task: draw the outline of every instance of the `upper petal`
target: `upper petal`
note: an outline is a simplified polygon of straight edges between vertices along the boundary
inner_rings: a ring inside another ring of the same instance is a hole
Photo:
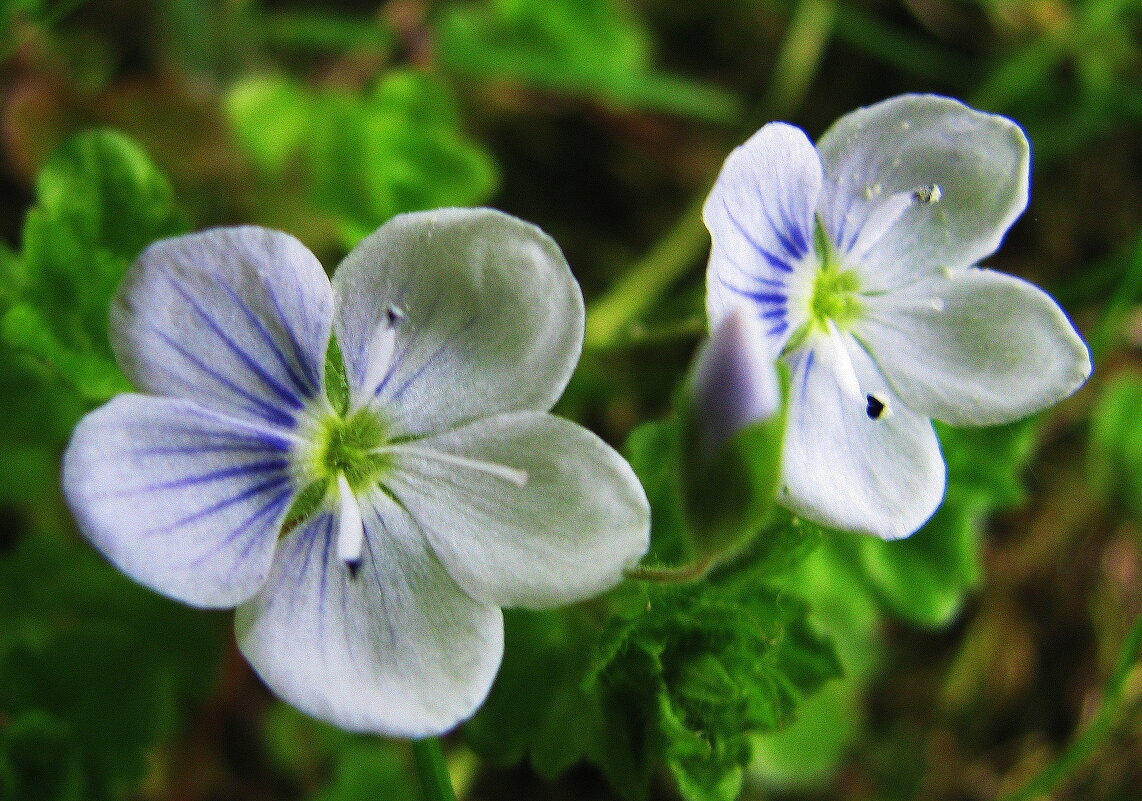
[[[822,167],[816,152],[802,130],[784,123],[772,123],[765,126],[729,155],[702,212],[713,241],[707,276],[707,310],[712,328],[744,298],[756,307],[773,342],[773,353],[779,352],[783,341],[803,323],[804,312],[799,304],[789,304],[790,293],[802,291],[801,283],[813,271],[805,266],[806,260],[816,264],[813,252],[815,212],[822,184]]]
[[[290,442],[272,430],[220,415],[183,400],[128,394],[119,396],[80,420],[64,456],[62,482],[64,492],[82,533],[111,561],[137,581],[175,599],[200,607],[231,607],[251,596],[265,581],[282,521],[295,490],[289,471]]]
[[[931,277],[901,290],[867,298],[865,316],[854,327],[854,332],[866,345],[901,399],[918,412],[954,425],[994,425],[1018,419],[1053,404],[1074,392],[1090,376],[1091,362],[1087,347],[1059,305],[1043,291],[1019,278],[988,270],[972,268]]]
[[[626,461],[591,432],[572,422],[543,413],[519,412],[487,418],[395,451],[397,466],[384,482],[419,524],[450,573],[470,596],[496,605],[541,608],[574,602],[603,592],[621,581],[623,570],[634,565],[649,546],[649,508],[643,489]]]
[[[404,509],[377,491],[361,501],[366,535],[359,565],[354,572],[337,558],[335,540],[338,527],[335,512],[320,513],[285,537],[270,578],[261,592],[237,610],[235,623],[240,649],[273,692],[304,712],[348,730],[411,738],[440,734],[470,716],[486,696],[499,665],[503,647],[503,620],[499,608],[470,599],[452,580]]]
[[[292,428],[299,409],[321,393],[324,363],[332,319],[332,294],[328,279],[313,254],[291,235],[267,229],[248,226],[213,229],[157,242],[146,249],[125,277],[111,308],[111,342],[122,369],[139,389],[154,394],[190,399],[239,418]]]
[[[827,176],[820,209],[825,226],[842,253],[851,251],[860,240],[863,287],[875,290],[895,287],[942,267],[957,268],[972,265],[996,250],[1006,231],[1024,209],[1028,200],[1030,147],[1022,130],[1009,118],[977,111],[949,97],[910,94],[896,97],[842,116],[821,138],[817,146]],[[876,238],[861,234],[867,226],[876,229]],[[900,204],[910,196],[915,202]]]
[[[338,267],[333,280],[338,307],[336,329],[352,390],[374,396],[395,435],[420,434],[443,430],[478,416],[519,409],[547,410],[561,394],[578,359],[583,339],[584,311],[580,289],[555,242],[535,226],[492,209],[443,209],[396,216],[359,244]],[[390,328],[394,341],[386,342]],[[389,361],[378,367],[376,359]]]
[[[791,358],[793,371],[788,425],[783,456],[781,503],[810,520],[838,529],[874,534],[888,540],[911,535],[932,515],[943,497],[946,471],[931,423],[896,399],[870,358],[848,334],[833,338],[814,336]],[[844,373],[855,377],[855,390],[839,377]]]

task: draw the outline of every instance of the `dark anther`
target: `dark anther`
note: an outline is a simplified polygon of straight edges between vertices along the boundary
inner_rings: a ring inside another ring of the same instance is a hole
[[[390,326],[394,326],[399,322],[403,320],[405,316],[402,310],[398,307],[394,305],[389,305],[386,310],[386,317]]]
[[[345,564],[349,572],[351,580],[355,580],[358,574],[360,567],[360,560],[346,560]]]
[[[885,409],[885,404],[880,400],[871,394],[866,396],[867,400],[866,413],[870,419],[876,420],[881,416]]]

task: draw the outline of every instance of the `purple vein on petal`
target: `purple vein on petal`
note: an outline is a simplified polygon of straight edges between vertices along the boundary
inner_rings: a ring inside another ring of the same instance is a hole
[[[305,377],[298,375],[288,358],[282,351],[274,337],[244,300],[225,282],[218,280],[219,284],[243,313],[274,354],[276,358],[302,396],[311,399],[317,394],[318,388]]]
[[[269,403],[253,395],[208,366],[197,357],[188,351],[175,340],[156,327],[152,327],[152,331],[169,346],[197,368],[231,391],[254,404],[254,408],[245,407],[250,411],[268,422],[287,428],[293,428],[296,424],[296,419]]]
[[[790,273],[794,271],[793,266],[761,245],[749,232],[746,228],[734,215],[723,198],[723,208],[728,219],[739,233],[769,265],[782,272]]]
[[[478,314],[470,318],[443,342],[402,384],[391,396],[392,400],[398,400],[419,377],[445,352],[451,347],[451,340],[470,329],[479,319]]]
[[[284,510],[293,493],[292,487],[277,494],[247,518],[232,532],[223,540],[207,550],[194,560],[190,565],[198,566],[246,533],[258,521],[263,518],[272,519],[280,512]],[[249,537],[247,542],[242,552],[240,562],[246,559],[253,547],[258,542],[258,537]]]
[[[230,478],[256,475],[281,471],[284,472],[289,466],[289,462],[281,459],[275,459],[223,468],[206,473],[175,479],[121,492],[115,495],[128,495],[138,493],[181,488]]]
[[[312,364],[305,351],[294,335],[290,326],[283,323],[288,319],[283,310],[271,285],[267,283],[264,287],[267,297],[272,305],[279,320],[283,321],[282,329],[289,341],[297,363],[303,371],[311,386],[315,387],[315,395],[323,385],[323,376],[324,362],[318,367]]]
[[[254,486],[238,494],[220,501],[206,508],[180,519],[171,524],[148,530],[142,533],[146,535],[165,533],[202,519],[231,506],[292,482],[290,476],[278,476]]]
[[[163,273],[163,275],[182,298],[241,362],[249,372],[254,375],[284,403],[296,410],[301,409],[304,404],[296,394],[283,386],[260,365],[246,350],[233,340],[213,316],[199,305],[191,294],[186,291],[184,287],[169,274]]]

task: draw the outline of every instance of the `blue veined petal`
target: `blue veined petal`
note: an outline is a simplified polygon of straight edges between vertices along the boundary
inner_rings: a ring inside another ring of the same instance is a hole
[[[817,263],[813,245],[814,220],[822,179],[822,167],[813,146],[799,129],[783,123],[773,123],[764,127],[729,156],[704,207],[704,219],[713,239],[707,279],[707,307],[712,328],[744,297],[753,293],[758,303],[779,303],[790,310],[792,318],[785,326],[775,325],[778,334],[801,325],[804,310],[788,307],[789,286],[808,282]]]
[[[542,608],[570,603],[597,595],[620,582],[624,569],[634,566],[649,545],[649,507],[642,487],[623,457],[583,427],[545,413],[525,411],[489,417],[448,432],[390,448],[396,466],[385,478],[385,486],[418,524],[455,581],[474,598],[497,605]]]
[[[790,358],[793,373],[779,502],[808,519],[836,529],[867,533],[893,540],[912,534],[929,518],[942,500],[946,478],[945,467],[931,422],[902,403],[889,388],[870,357],[849,334],[811,336]]]
[[[63,490],[83,534],[126,574],[161,593],[197,606],[225,609],[250,597],[266,580],[279,529],[296,489],[290,473],[289,452],[293,442],[277,431],[207,411],[193,403],[175,399],[123,394],[85,417],[76,428],[63,460]]]
[[[864,342],[896,392],[913,410],[954,425],[993,425],[1012,421],[1052,405],[1074,392],[1089,377],[1092,368],[1089,351],[1065,313],[1051,297],[1028,282],[1006,274],[974,268],[934,276],[897,291],[867,298],[865,315],[854,326],[854,334]]]
[[[1022,130],[1011,119],[975,110],[946,96],[906,94],[842,116],[820,139],[818,147],[826,176],[820,207],[822,219],[834,242],[845,251],[880,208],[882,218],[873,225],[884,229],[863,255],[862,289],[880,291],[898,287],[943,268],[966,268],[994,252],[1010,226],[1028,203],[1030,147]],[[904,199],[914,194],[916,200],[902,208],[888,208],[893,224],[885,225],[884,204],[889,198]]]
[[[147,249],[126,276],[112,308],[112,340],[120,365],[138,388],[154,394],[189,399],[238,418],[291,429],[300,410],[321,393],[325,355],[332,321],[332,290],[319,262],[301,243],[287,234],[257,227],[218,228],[158,242]]]
[[[442,209],[397,216],[359,244],[336,270],[333,281],[337,304],[336,330],[353,394],[355,405],[378,402],[394,436],[439,432],[481,416],[522,409],[548,410],[570,379],[582,347],[584,312],[581,293],[557,245],[538,228],[492,209]]]
[[[503,647],[503,618],[498,607],[472,600],[453,581],[407,513],[381,491],[360,499],[366,535],[359,564],[352,568],[337,558],[337,512],[323,512],[292,531],[283,541],[265,588],[238,609],[235,623],[240,649],[275,694],[305,712],[347,730],[413,738],[440,734],[470,716],[486,696],[499,665]]]

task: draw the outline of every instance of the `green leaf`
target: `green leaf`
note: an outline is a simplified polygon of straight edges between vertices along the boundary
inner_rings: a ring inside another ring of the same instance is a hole
[[[1091,416],[1090,452],[1089,459],[1091,483],[1105,497],[1123,501],[1137,513],[1142,514],[1142,379],[1130,374],[1120,374],[1106,384]]]
[[[732,122],[741,115],[742,103],[733,93],[695,81],[656,73],[650,66],[650,36],[637,17],[615,0],[489,0],[483,3],[456,4],[444,7],[435,25],[443,65],[462,75],[486,79],[510,79],[535,87],[597,98],[622,105],[680,114],[716,122]]]
[[[130,387],[116,366],[108,341],[107,318],[110,300],[127,267],[150,241],[185,231],[185,223],[175,207],[170,185],[133,141],[114,131],[96,130],[80,134],[64,143],[43,168],[36,183],[36,203],[26,216],[18,275],[19,281],[0,326],[3,341],[67,381],[88,401],[101,402]]]
[[[696,554],[683,513],[679,467],[681,459],[680,429],[674,420],[646,422],[633,429],[626,440],[624,453],[646,491],[651,511],[651,545],[644,560],[647,564],[679,565],[694,561]]]
[[[786,726],[793,719],[798,703],[842,671],[832,645],[808,621],[808,607],[792,593],[760,585],[747,574],[737,574],[719,582],[648,588],[642,611],[612,625],[604,636],[588,686],[640,709],[633,719],[642,722],[643,748],[668,765],[687,801],[735,798],[751,751],[750,735]]]
[[[499,179],[490,153],[463,133],[455,99],[438,80],[411,70],[394,70],[386,74],[371,90],[356,92],[336,88],[311,89],[284,78],[249,78],[232,85],[225,102],[240,143],[266,181],[265,192],[281,193],[281,184],[296,173],[312,206],[333,220],[342,245],[349,248],[397,213],[449,206],[471,206],[488,200]]]
[[[980,551],[983,526],[991,514],[1017,504],[1025,494],[1021,474],[1033,450],[1039,428],[1034,418],[1007,425],[981,429],[939,428],[942,448],[948,465],[948,486],[944,502],[929,522],[908,539],[886,542],[867,536],[837,534],[837,546],[848,553],[863,568],[863,577],[877,597],[896,616],[920,626],[937,627],[947,625],[959,611],[967,593],[981,580]]]
[[[9,718],[37,721],[36,731],[46,732],[52,753],[58,753],[61,776],[67,776],[73,762],[85,781],[77,791],[83,799],[119,798],[142,777],[154,745],[183,725],[181,718],[191,701],[200,700],[213,684],[225,624],[222,617],[184,608],[135,585],[82,544],[44,533],[27,534],[0,556],[0,606],[5,612],[0,631],[0,707]],[[10,779],[17,783],[15,798],[33,797],[36,768],[29,754],[7,743]]]

